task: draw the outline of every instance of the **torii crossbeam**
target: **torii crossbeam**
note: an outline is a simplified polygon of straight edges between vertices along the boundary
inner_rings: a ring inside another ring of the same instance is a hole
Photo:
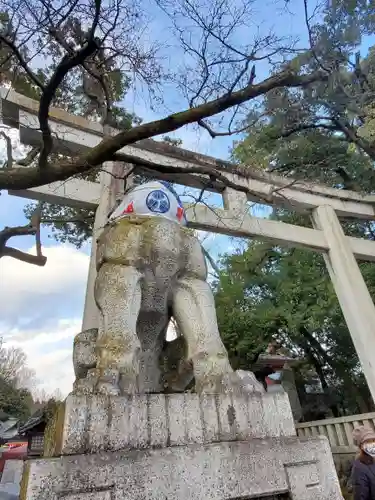
[[[262,238],[279,244],[306,248],[322,253],[349,329],[374,401],[375,397],[375,367],[372,360],[375,349],[375,307],[357,263],[357,259],[375,261],[375,242],[349,237],[344,234],[338,216],[369,220],[375,220],[375,195],[364,196],[355,192],[340,190],[284,178],[247,167],[245,176],[234,174],[229,163],[148,139],[125,147],[120,152],[129,164],[105,164],[99,183],[75,179],[21,191],[9,192],[13,195],[50,202],[62,205],[95,208],[96,213],[83,323],[83,329],[97,327],[98,316],[93,296],[93,289],[95,278],[95,241],[117,196],[124,190],[121,175],[130,164],[135,165],[140,173],[151,173],[154,177],[197,188],[203,188],[220,193],[223,197],[224,209],[214,209],[202,204],[185,206],[190,227],[233,236]],[[67,154],[77,154],[95,146],[100,143],[105,133],[101,125],[70,114],[60,109],[50,108],[50,128],[55,136],[54,145],[55,151]],[[21,142],[28,145],[39,145],[41,140],[37,116],[38,103],[12,91],[2,90],[0,96],[3,123],[19,128]],[[249,216],[247,204],[249,200],[261,203],[288,207],[298,211],[308,211],[312,217],[314,229]],[[229,167],[223,174],[226,181],[215,181],[207,188],[207,182],[196,172],[198,167],[213,167],[219,164]],[[166,174],[167,168],[173,167],[176,173]],[[234,190],[236,185],[241,191]]]

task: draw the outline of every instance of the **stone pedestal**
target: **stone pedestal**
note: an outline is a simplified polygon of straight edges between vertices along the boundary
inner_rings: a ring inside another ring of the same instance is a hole
[[[9,459],[5,461],[5,462],[3,471],[1,475],[0,484],[0,499],[7,499],[18,498],[20,490],[20,485],[23,469],[23,460]]]
[[[21,491],[21,500],[168,500],[191,500],[254,498],[289,494],[292,500],[338,500],[342,498],[328,442],[325,438],[296,438],[292,415],[287,395],[282,393],[254,395],[250,397],[203,396],[187,393],[168,395],[146,395],[130,397],[70,396],[61,408],[46,436],[46,458],[28,462],[25,469]]]

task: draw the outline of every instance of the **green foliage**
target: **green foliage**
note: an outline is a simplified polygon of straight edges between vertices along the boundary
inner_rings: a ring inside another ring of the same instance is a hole
[[[101,118],[101,110],[97,104],[102,98],[101,94],[102,90],[95,79],[88,73],[83,71],[81,67],[77,67],[68,74],[55,94],[52,105],[63,109],[71,113],[95,120]],[[141,124],[141,119],[134,114],[126,111],[121,104],[131,84],[131,80],[128,74],[116,66],[119,58],[109,57],[104,61],[102,51],[98,51],[84,63],[95,73],[97,67],[102,68],[111,104],[110,124],[121,129],[129,129],[134,125]],[[43,221],[51,227],[53,236],[60,242],[68,242],[80,247],[91,235],[94,214],[92,210],[76,209],[69,207],[63,207],[45,203],[43,207]],[[13,88],[20,93],[34,99],[40,99],[40,89],[34,85],[23,71],[13,53],[5,44],[0,44],[0,58],[2,62],[0,79],[0,83],[11,83]],[[50,62],[39,69],[35,69],[36,76],[44,83],[55,71],[65,52],[63,46],[51,37],[44,38],[41,33],[38,41],[40,52],[40,57],[46,56],[46,60]],[[64,39],[70,39],[79,44],[84,34],[81,19],[71,18],[66,19],[64,27]],[[0,30],[11,38],[16,38],[12,20],[7,12],[0,12]],[[80,177],[89,180],[97,180],[99,175],[98,168]],[[29,49],[35,50],[35,46],[24,44],[21,51],[25,61],[30,56]],[[29,218],[35,207],[34,203],[30,204],[25,209],[25,215]],[[89,98],[92,93],[98,96],[97,102]],[[49,160],[53,162],[53,154]]]
[[[54,95],[52,105],[63,109],[71,113],[94,119],[101,118],[100,109],[94,106],[91,97],[94,92],[100,99],[103,92],[93,74],[104,75],[106,85],[112,109],[111,113],[112,118],[120,128],[128,129],[135,123],[140,123],[140,119],[135,115],[124,110],[120,105],[130,86],[131,80],[128,74],[116,66],[118,60],[114,57],[104,57],[103,51],[99,50],[85,61],[85,66],[90,69],[90,73],[84,70],[79,66],[70,71]],[[22,44],[21,53],[26,62],[37,47],[41,58],[48,63],[32,69],[43,84],[53,75],[66,52],[64,46],[56,38],[45,34],[45,30],[41,29],[37,38],[32,38],[32,42]],[[13,88],[18,92],[37,100],[40,96],[40,89],[32,83],[20,66],[17,59],[7,45],[0,43],[1,67],[1,83],[11,83]],[[64,39],[80,45],[85,35],[85,31],[82,26],[83,20],[70,16],[64,22]],[[14,28],[10,14],[6,12],[0,12],[0,31],[11,39],[17,40],[17,33]],[[63,35],[57,32],[57,38]]]
[[[117,106],[113,106],[112,111],[112,117],[115,123],[117,128],[125,130],[130,129],[133,125],[137,125],[141,124],[142,120],[138,116],[133,113],[129,113],[124,109]],[[127,89],[123,92],[125,93]]]
[[[243,366],[248,362],[258,343],[262,345],[273,335],[298,355],[303,356],[318,374],[326,394],[332,395],[333,387],[337,396],[332,400],[336,411],[345,412],[368,411],[373,405],[349,334],[321,255],[298,249],[282,249],[268,244],[251,242],[243,253],[224,257],[222,274],[216,293],[220,326],[230,352],[238,352]],[[348,79],[343,59],[337,59],[343,64],[334,76],[336,83],[332,81],[327,85],[317,84],[311,91],[276,89],[266,96],[263,108],[257,116],[249,116],[249,130],[246,136],[234,146],[232,154],[236,161],[264,168],[294,178],[324,183],[337,188],[371,192],[375,191],[375,178],[372,157],[367,154],[343,132],[331,118],[346,118],[370,143],[372,139],[373,116],[370,98],[375,90],[374,53],[372,48],[361,66],[366,69],[368,84],[365,91],[358,92],[358,83]],[[338,36],[328,25],[326,33],[321,27],[314,32],[319,57],[322,64],[331,65],[334,50],[332,39]],[[343,23],[348,27],[346,38],[339,43],[348,58],[366,28],[356,33],[350,30],[350,19],[340,14],[334,24],[336,28]],[[345,234],[375,240],[373,223],[344,221]],[[272,216],[277,220],[305,226],[311,225],[309,219],[290,212],[278,210]],[[375,298],[375,266],[371,263],[361,263],[360,267],[371,293]],[[317,64],[311,53],[303,55],[296,63],[299,68]]]
[[[237,144],[232,154],[235,160],[245,163],[247,158],[251,158],[252,163],[264,168],[270,168],[280,174],[291,175],[295,178],[323,183],[336,187],[351,187],[346,185],[342,173],[343,167],[354,183],[358,184],[359,189],[369,191],[375,188],[375,175],[372,167],[372,163],[368,156],[351,147],[340,137],[331,132],[315,129],[296,134],[288,138],[278,138],[277,135],[281,132],[271,123],[251,132],[241,143]]]
[[[235,145],[233,156],[235,160],[248,162],[252,165],[276,171],[284,175],[291,175],[295,178],[309,179],[335,186],[370,192],[375,190],[375,176],[373,166],[375,155],[375,110],[373,105],[375,92],[375,47],[370,47],[364,58],[359,51],[364,36],[375,32],[375,16],[373,7],[365,1],[337,1],[326,3],[322,23],[309,23],[310,31],[311,50],[301,53],[283,65],[300,72],[309,72],[315,69],[326,70],[330,74],[327,82],[318,81],[306,88],[294,89],[276,88],[267,94],[258,110],[250,112],[248,119],[249,128],[245,138]]]
[[[0,409],[7,414],[14,417],[20,418],[21,420],[25,420],[30,414],[30,408],[32,404],[32,398],[31,394],[28,390],[24,389],[18,389],[12,384],[8,382],[2,377],[0,377]]]
[[[163,142],[167,143],[173,146],[179,147],[182,146],[182,140],[178,138],[173,138],[167,135],[163,137]]]
[[[306,383],[307,372],[312,368],[317,371],[326,393],[330,387],[342,387],[344,392],[337,394],[335,404],[339,407],[341,412],[366,410],[371,405],[368,391],[364,383],[355,351],[321,255],[299,249],[282,249],[268,244],[251,241],[243,252],[225,256],[222,261],[222,270],[219,281],[216,285],[215,296],[219,327],[232,361],[236,367],[249,369],[256,353],[264,349],[271,339],[275,338],[300,358],[307,360],[298,368],[306,379],[299,384]],[[368,282],[375,284],[375,267],[371,264],[363,264],[362,270]],[[296,217],[291,217],[286,214],[277,214],[278,219],[290,221]]]
[[[0,44],[0,53],[1,67],[0,84],[11,82],[14,89],[18,92],[31,98],[36,99],[40,97],[39,89],[33,84],[31,84],[25,73],[21,71],[19,71],[18,62],[10,48],[4,44]],[[2,33],[6,33],[12,38],[16,35],[9,14],[6,12],[0,12],[0,29]],[[27,47],[23,46],[21,49],[22,56],[27,58],[28,52]],[[37,76],[44,80],[44,76],[42,71],[38,71]]]
[[[77,248],[81,248],[84,243],[91,237],[95,214],[94,210],[82,208],[78,208],[66,207],[47,203],[43,205],[43,214],[42,223],[49,226],[52,233],[50,236],[62,243],[69,243],[73,245]],[[35,208],[35,204],[28,204],[24,210],[27,217],[30,217]]]
[[[331,68],[329,83],[318,82],[308,89],[291,90],[276,89],[266,95],[261,110],[248,116],[249,129],[245,137],[233,146],[232,156],[234,160],[298,179],[324,183],[333,187],[368,192],[375,192],[375,175],[371,148],[375,146],[375,111],[373,107],[373,98],[375,90],[375,47],[371,48],[366,57],[359,62],[356,53],[363,36],[375,31],[374,10],[365,2],[336,1],[326,8],[324,23],[310,28],[314,50],[298,55],[291,63],[297,71],[320,67]],[[304,359],[317,372],[325,392],[332,400],[335,412],[366,412],[373,406],[350,335],[329,278],[322,256],[299,249],[282,249],[269,244],[250,242],[244,252],[224,257],[222,273],[216,291],[217,308],[221,330],[229,350],[240,358],[239,364],[246,365],[259,344],[264,345],[271,336],[278,338],[289,348]],[[346,235],[375,240],[375,233],[373,223],[344,220],[343,225]],[[273,219],[309,227],[310,220],[292,212],[274,211]],[[375,266],[371,263],[361,263],[360,267],[372,297],[375,297]],[[297,382],[303,385],[307,373],[297,373]],[[342,123],[354,132],[354,137],[344,131]],[[356,67],[355,76],[348,71]],[[366,139],[361,144],[358,137]]]

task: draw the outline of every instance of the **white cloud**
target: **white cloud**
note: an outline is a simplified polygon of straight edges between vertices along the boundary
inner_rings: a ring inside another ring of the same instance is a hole
[[[0,264],[3,279],[8,281],[7,286],[7,295],[9,298],[9,293],[30,291],[30,283],[33,281],[38,282],[37,293],[53,293],[60,290],[73,280],[81,280],[84,275],[86,280],[88,267],[89,256],[71,247],[65,246],[45,247],[44,252],[47,258],[47,264],[43,267],[34,266],[8,257],[4,257]],[[35,248],[31,248],[28,253],[35,253]]]
[[[89,261],[89,256],[73,248],[66,246],[44,248],[44,253],[47,257],[47,264],[43,267],[38,267],[7,257],[2,258],[0,262],[0,273],[2,286],[0,288],[0,312],[2,329],[7,328],[14,328],[27,325],[35,329],[36,322],[41,322],[40,326],[50,318],[76,316],[82,311]],[[36,249],[30,249],[29,252],[34,253]]]
[[[56,320],[53,330],[42,330],[31,331],[27,338],[24,331],[15,329],[11,331],[6,343],[6,347],[12,346],[22,348],[27,355],[28,366],[35,370],[37,381],[37,389],[44,389],[49,394],[53,393],[56,389],[60,389],[65,396],[71,391],[74,378],[72,359],[72,349],[74,336],[80,331],[81,325],[81,319],[64,320]]]
[[[43,388],[50,393],[58,388],[65,394],[71,391],[73,379],[72,350],[73,337],[80,332],[89,261],[89,256],[69,246],[56,246],[43,249],[47,259],[47,265],[41,268],[6,257],[1,259],[0,264],[1,285],[0,290],[0,335],[4,337],[6,344],[22,348],[27,355],[29,367],[36,371],[38,382],[38,388]],[[31,253],[36,249],[30,249]]]
[[[19,137],[19,133],[18,129],[14,128],[10,128],[6,126],[2,125],[1,130],[6,133],[11,140],[13,149],[13,158],[18,159],[24,157],[26,153],[29,148],[25,147],[24,145],[20,143]],[[6,160],[7,151],[6,146],[6,141],[4,137],[0,135],[0,161],[2,162]]]

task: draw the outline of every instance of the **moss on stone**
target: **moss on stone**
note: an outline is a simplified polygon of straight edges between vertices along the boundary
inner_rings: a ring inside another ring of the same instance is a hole
[[[20,494],[19,496],[20,500],[27,500],[27,489],[29,481],[30,471],[30,463],[28,462],[24,462],[22,478],[21,479],[20,490]]]
[[[149,263],[148,261],[152,256],[156,241],[159,237],[159,230],[168,225],[178,224],[167,220],[163,217],[144,217],[135,216],[122,219],[116,223],[110,226],[103,231],[98,241],[97,264],[97,269],[105,262],[116,264],[131,265],[137,265],[140,260]],[[182,237],[190,236],[189,229],[179,225],[178,228],[181,233]]]
[[[47,424],[44,435],[44,457],[50,457],[59,456],[61,452],[62,446],[62,437],[64,424],[65,414],[65,402],[57,403],[55,407],[53,412],[48,419]]]

